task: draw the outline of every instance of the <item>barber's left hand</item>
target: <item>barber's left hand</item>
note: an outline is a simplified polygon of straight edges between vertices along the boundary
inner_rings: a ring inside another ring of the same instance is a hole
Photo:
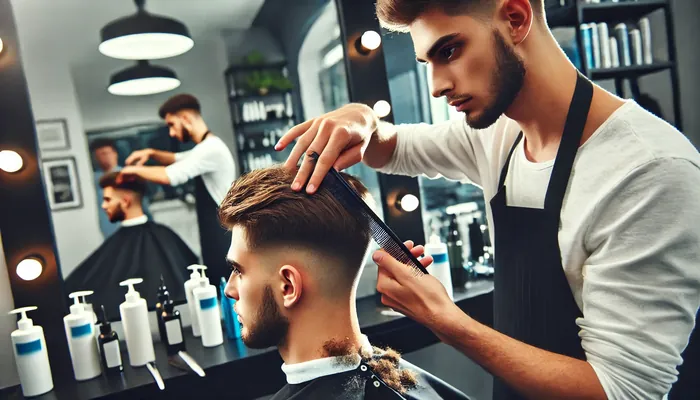
[[[117,184],[119,184],[133,180],[137,178],[136,172],[138,169],[138,167],[132,166],[125,166],[120,170],[116,178]]]
[[[432,330],[439,329],[439,325],[443,322],[441,316],[448,315],[447,311],[456,307],[441,282],[433,276],[426,274],[418,275],[408,266],[398,261],[382,250],[378,250],[373,255],[373,260],[379,266],[377,289],[381,294],[382,303],[403,314]],[[414,256],[418,257],[424,252],[423,246],[413,247],[413,242],[409,241],[405,243]],[[424,267],[428,267],[433,262],[432,257],[426,256],[420,260]]]

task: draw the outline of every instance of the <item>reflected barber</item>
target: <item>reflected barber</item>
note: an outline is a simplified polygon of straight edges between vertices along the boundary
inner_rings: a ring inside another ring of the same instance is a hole
[[[468,180],[483,188],[495,250],[494,330],[465,315],[450,299],[440,281],[429,275],[417,277],[382,250],[372,255],[379,268],[378,287],[384,303],[430,328],[440,339],[464,353],[494,375],[494,399],[549,398],[624,399],[697,398],[700,371],[699,340],[693,330],[700,303],[700,207],[700,154],[679,131],[633,102],[611,94],[578,73],[555,40],[546,22],[543,0],[377,0],[377,14],[384,27],[410,33],[418,61],[428,66],[434,97],[445,97],[465,118],[434,125],[422,124],[393,125],[380,121],[369,106],[353,103],[294,127],[276,144],[277,151],[295,143],[286,167],[294,169],[303,154],[320,153],[319,162],[303,161],[291,188],[314,193],[330,168],[343,169],[362,161],[380,172]]]
[[[188,94],[178,94],[169,99],[159,108],[159,116],[164,119],[169,128],[169,135],[184,143],[191,141],[196,144],[192,150],[176,153],[153,149],[135,150],[126,160],[127,166],[121,170],[121,179],[129,179],[129,176],[136,176],[155,183],[177,186],[194,179],[196,185],[195,196],[203,263],[208,267],[208,275],[212,281],[218,283],[221,277],[228,277],[229,268],[221,255],[226,253],[230,244],[230,235],[220,225],[218,219],[218,208],[236,175],[236,170],[232,155],[224,142],[210,131],[201,114],[201,107],[197,98]],[[149,160],[155,160],[161,166],[149,166],[143,165]]]

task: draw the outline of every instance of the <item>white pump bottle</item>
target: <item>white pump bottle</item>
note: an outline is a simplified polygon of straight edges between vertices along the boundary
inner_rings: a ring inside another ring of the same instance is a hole
[[[119,307],[131,367],[139,367],[155,361],[155,355],[148,317],[148,311],[146,302],[134,288],[134,285],[142,283],[144,279],[138,278],[134,278],[120,282],[120,286],[128,286],[129,289],[125,296],[125,302],[121,303]]]
[[[37,396],[48,392],[54,389],[48,354],[43,329],[42,327],[33,325],[32,319],[27,318],[26,312],[36,310],[37,306],[29,306],[10,311],[9,314],[21,314],[21,318],[18,322],[18,329],[11,333],[11,340],[18,373],[23,394],[26,397]]]
[[[214,347],[223,344],[223,336],[221,322],[221,317],[216,288],[210,284],[205,272],[207,268],[203,266],[201,273],[202,276],[199,281],[199,286],[193,290],[193,295],[195,300],[197,316],[199,321],[202,339],[202,343],[204,347]]]
[[[94,333],[94,325],[92,319],[92,314],[87,312],[83,303],[80,303],[80,297],[91,295],[93,291],[80,291],[69,294],[69,298],[75,302],[70,307],[70,313],[64,317],[64,325],[69,347],[74,374],[76,380],[81,381],[92,379],[100,375],[101,371],[98,349]]]
[[[427,268],[430,274],[434,276],[442,283],[451,299],[454,300],[453,289],[451,275],[450,265],[448,257],[448,253],[446,244],[441,242],[439,235],[437,233],[433,232],[430,237],[429,241],[425,246],[425,252],[433,257],[433,263]]]
[[[184,288],[190,316],[193,334],[196,338],[201,336],[199,321],[197,315],[197,308],[192,291],[199,286],[199,282],[201,275],[198,270],[206,267],[202,265],[194,264],[187,267],[187,269],[192,271],[190,275],[190,279],[184,283]]]

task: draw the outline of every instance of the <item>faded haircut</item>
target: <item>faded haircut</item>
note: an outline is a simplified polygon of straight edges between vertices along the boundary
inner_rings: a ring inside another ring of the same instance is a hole
[[[370,237],[369,222],[359,214],[347,209],[322,185],[312,196],[302,191],[296,192],[290,188],[297,173],[280,166],[254,170],[242,176],[234,182],[219,208],[219,218],[222,225],[229,230],[238,225],[245,230],[248,248],[258,251],[281,246],[302,248],[335,260],[343,267],[345,282],[351,283],[361,269],[368,248]],[[358,180],[350,175],[342,173],[344,177],[371,206],[373,201],[366,187]]]
[[[111,172],[105,174],[100,178],[99,183],[101,188],[111,187],[115,189],[126,190],[136,193],[139,197],[143,197],[146,191],[146,184],[143,179],[135,177],[129,177],[125,180],[119,183],[118,183],[117,179],[119,175],[119,172]]]
[[[489,15],[494,9],[499,0],[377,0],[376,7],[376,13],[382,27],[392,31],[401,32],[408,32],[410,25],[424,13],[433,10],[439,10],[447,15],[451,16],[473,14],[477,16]],[[534,14],[540,16],[544,16],[544,0],[530,0]]]

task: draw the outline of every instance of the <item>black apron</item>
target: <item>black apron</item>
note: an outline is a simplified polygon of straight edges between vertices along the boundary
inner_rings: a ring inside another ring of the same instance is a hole
[[[563,269],[558,239],[561,210],[573,164],[581,139],[592,97],[593,86],[587,79],[579,75],[545,198],[544,209],[507,206],[505,180],[512,155],[523,135],[521,131],[511,150],[501,172],[498,193],[490,200],[495,228],[494,328],[504,334],[535,347],[585,361],[585,355],[578,333],[579,329],[575,322],[582,314],[575,301]],[[514,400],[523,398],[499,379],[495,377],[493,400]]]
[[[196,209],[198,222],[202,261],[208,268],[206,272],[207,276],[212,284],[218,287],[221,276],[228,280],[230,272],[230,268],[225,261],[231,242],[231,232],[223,228],[218,217],[218,210],[219,206],[209,193],[201,176],[197,176],[194,180],[195,184],[195,189]],[[209,133],[208,131],[203,137],[203,141]]]

